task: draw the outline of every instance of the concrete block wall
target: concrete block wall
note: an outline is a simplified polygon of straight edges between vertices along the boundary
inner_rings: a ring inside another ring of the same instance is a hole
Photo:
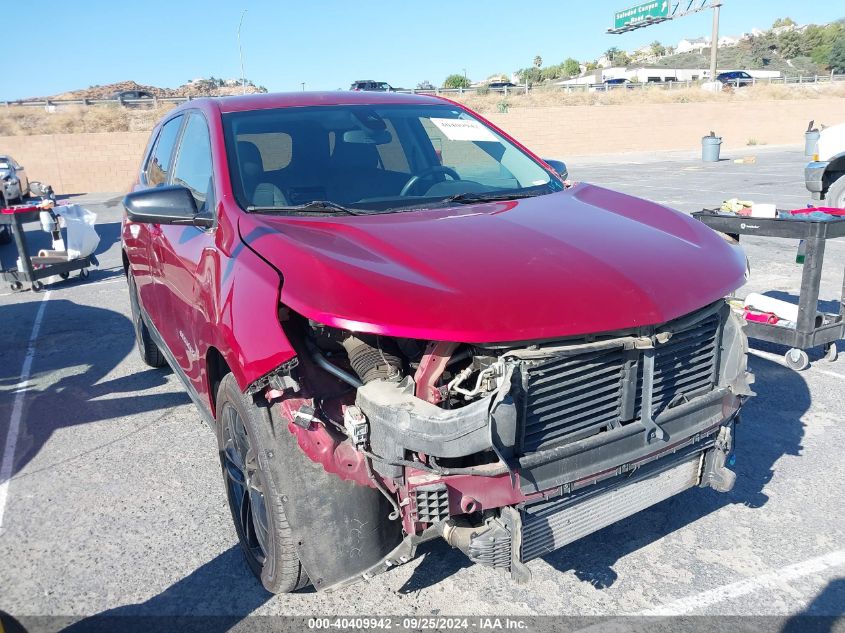
[[[128,190],[136,175],[149,136],[149,132],[107,132],[99,133],[59,134],[0,137],[0,154],[9,154],[23,165],[30,180],[39,181],[52,185],[56,193],[123,192]]]

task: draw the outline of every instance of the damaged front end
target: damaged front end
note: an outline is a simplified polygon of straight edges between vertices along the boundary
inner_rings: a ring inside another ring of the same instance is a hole
[[[358,334],[318,324],[283,308],[279,315],[290,341],[296,341],[300,362],[262,385],[278,422],[296,439],[296,449],[331,477],[330,491],[324,479],[301,477],[297,505],[313,506],[288,512],[293,530],[301,534],[299,556],[318,590],[341,586],[411,559],[419,542],[441,536],[476,562],[501,569],[520,581],[531,577],[525,563],[696,485],[729,491],[735,476],[727,467],[733,444],[733,429],[752,380],[746,369],[747,346],[741,321],[723,300],[663,325],[556,341],[482,345],[422,341]],[[331,540],[312,538],[323,531]]]

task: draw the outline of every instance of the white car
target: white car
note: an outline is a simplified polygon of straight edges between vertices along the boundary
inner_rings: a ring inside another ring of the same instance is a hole
[[[817,152],[812,161],[805,167],[805,183],[807,188],[811,193],[813,199],[824,201],[826,206],[845,208],[845,123],[824,128],[820,133]]]
[[[0,184],[2,187],[2,194],[6,203],[19,202],[30,194],[29,182],[24,169],[21,165],[10,156],[4,155],[0,155]]]

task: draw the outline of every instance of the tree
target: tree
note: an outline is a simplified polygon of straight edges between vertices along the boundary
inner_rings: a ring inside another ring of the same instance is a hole
[[[765,36],[754,36],[749,39],[751,59],[754,65],[760,67],[767,66],[771,60],[771,45]]]
[[[616,47],[612,47],[607,49],[604,54],[607,58],[612,63],[614,59],[621,51]]]
[[[597,69],[597,63],[594,61],[590,61],[585,64],[585,69],[587,72],[594,71]]]
[[[535,68],[539,68],[541,67],[543,62],[541,56],[537,55],[533,60],[533,64]]]
[[[841,33],[832,44],[829,60],[829,68],[835,72],[845,72],[845,33]]]
[[[662,56],[666,54],[666,49],[659,41],[655,40],[651,45],[651,51],[652,55],[658,57]]]
[[[789,17],[779,18],[774,21],[772,28],[775,28],[787,26],[795,26],[796,23]]]
[[[543,81],[543,71],[537,67],[532,67],[517,71],[517,75],[520,83],[532,85]]]
[[[802,54],[802,35],[795,31],[782,32],[778,37],[777,42],[778,49],[782,57],[786,59],[794,59]]]
[[[470,81],[462,74],[451,74],[444,80],[443,85],[444,88],[466,88],[470,87]]]
[[[417,84],[415,88],[422,90],[434,90],[435,86],[428,80],[423,80],[423,81]]]
[[[564,74],[571,77],[579,75],[581,71],[580,67],[580,63],[576,60],[572,58],[567,58],[563,63],[563,70]]]

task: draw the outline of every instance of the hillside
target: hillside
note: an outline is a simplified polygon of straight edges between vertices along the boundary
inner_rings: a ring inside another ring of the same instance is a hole
[[[162,88],[150,85],[143,85],[131,80],[104,85],[92,86],[86,89],[80,89],[52,95],[48,97],[32,97],[39,100],[48,99],[61,100],[66,99],[109,99],[115,92],[130,90],[141,90],[149,92],[157,97],[178,97],[223,96],[246,93],[250,94],[267,92],[266,88],[254,85],[251,81],[247,80],[245,88],[238,84],[228,83],[212,78],[187,83],[177,88]]]
[[[766,64],[755,61],[751,47],[742,42],[736,46],[720,48],[718,52],[718,66],[719,70],[742,69],[772,70],[779,71],[786,76],[807,76],[827,74],[829,71],[822,65],[815,63],[810,57],[800,56],[790,59],[785,59],[776,51],[772,51]],[[700,54],[695,52],[683,53],[664,56],[655,62],[649,63],[650,66],[685,69],[686,68],[708,68],[710,64],[710,49],[706,48]]]

